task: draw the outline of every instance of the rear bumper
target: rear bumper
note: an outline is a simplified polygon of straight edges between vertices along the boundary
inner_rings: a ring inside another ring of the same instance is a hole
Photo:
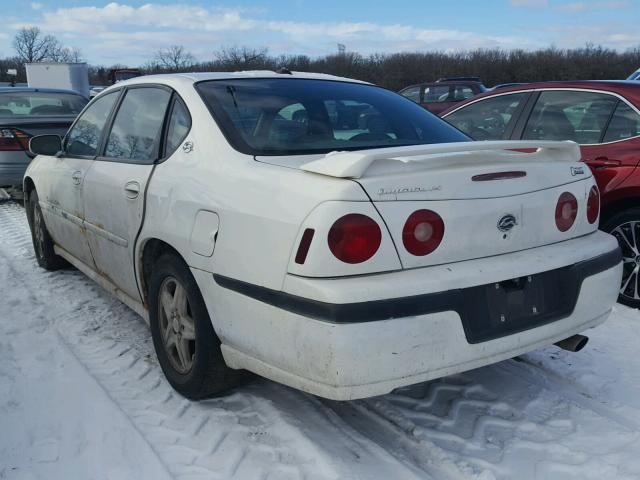
[[[26,170],[31,160],[29,156],[23,151],[4,151],[0,153],[0,187],[17,186],[21,186],[23,182],[23,178]]]
[[[213,282],[209,273],[194,270],[221,340],[224,358],[232,368],[244,368],[282,383],[328,398],[343,400],[383,394],[395,388],[471,369],[515,356],[562,339],[603,322],[617,297],[622,269],[616,240],[600,231],[584,237],[536,249],[439,267],[344,279],[319,279],[287,278],[284,297],[278,292],[259,290],[263,297],[240,289],[239,285],[219,277]],[[561,316],[529,328],[503,332],[498,337],[483,341],[470,341],[464,321],[477,321],[464,316],[479,309],[461,293],[466,289],[525,275],[531,275],[568,266],[582,274],[571,310]],[[298,302],[280,303],[282,298],[289,300],[299,298]]]

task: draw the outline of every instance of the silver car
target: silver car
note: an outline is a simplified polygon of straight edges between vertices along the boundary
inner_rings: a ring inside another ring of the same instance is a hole
[[[32,157],[28,153],[29,140],[32,136],[44,134],[57,134],[63,136],[75,118],[89,101],[83,96],[70,90],[40,89],[24,87],[6,87],[0,89],[0,187],[21,186],[23,176]]]

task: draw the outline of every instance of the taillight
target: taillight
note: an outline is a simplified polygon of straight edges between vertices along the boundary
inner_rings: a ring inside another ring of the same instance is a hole
[[[590,190],[588,197],[587,204],[587,219],[590,224],[595,223],[598,217],[600,208],[600,197],[599,192],[597,186],[594,185]]]
[[[0,128],[0,151],[9,151],[28,150],[28,145],[30,136],[20,130],[9,128]]]
[[[577,201],[574,195],[568,192],[564,192],[560,196],[557,203],[555,211],[555,219],[557,227],[562,233],[570,229],[576,219],[578,207]]]
[[[29,140],[30,136],[23,132],[14,128],[0,128],[0,150],[29,150]]]
[[[335,222],[328,233],[328,244],[331,251],[335,257],[344,262],[352,264],[361,263],[371,258],[377,251],[381,244],[382,234],[379,225],[372,219],[366,215],[358,214],[349,214],[342,217]]]
[[[410,253],[417,256],[424,256],[434,251],[440,244],[443,238],[445,229],[443,220],[438,214],[430,210],[423,209],[413,212],[409,217],[404,225],[402,238],[406,250]]]

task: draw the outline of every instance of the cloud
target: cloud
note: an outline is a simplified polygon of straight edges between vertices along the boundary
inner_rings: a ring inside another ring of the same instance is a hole
[[[141,64],[151,59],[156,51],[174,44],[182,45],[200,60],[209,60],[222,46],[243,45],[260,48],[267,47],[271,53],[305,54],[315,56],[335,52],[339,43],[347,45],[348,50],[363,53],[430,50],[453,51],[480,48],[512,48],[533,49],[553,43],[559,46],[580,46],[596,37],[602,45],[624,48],[637,44],[635,26],[602,28],[596,33],[587,32],[588,27],[576,27],[575,35],[567,28],[536,27],[535,31],[522,29],[513,34],[490,34],[458,29],[427,28],[406,24],[388,24],[372,22],[346,21],[339,22],[291,21],[272,12],[268,19],[264,10],[245,8],[228,8],[178,3],[150,3],[139,5],[113,2],[106,5],[43,9],[29,15],[28,23],[9,18],[5,23],[5,31],[15,30],[27,25],[36,25],[48,34],[55,34],[65,45],[81,47],[84,57],[94,63],[122,63]],[[547,0],[510,0],[511,5],[518,7],[543,7],[548,5]],[[627,1],[603,1],[596,5],[627,5]],[[588,2],[575,2],[571,8],[580,9],[577,5]]]
[[[545,7],[549,4],[548,0],[509,0],[510,6],[521,7]]]
[[[212,52],[224,45],[243,44],[269,47],[273,53],[303,53],[311,55],[320,55],[336,51],[336,43],[345,43],[350,50],[366,53],[428,49],[449,50],[501,47],[508,48],[519,47],[526,48],[534,46],[524,38],[507,35],[489,35],[458,30],[420,28],[402,24],[383,24],[367,22],[305,22],[265,19],[262,11],[237,8],[207,7],[183,4],[147,4],[137,6],[113,2],[106,5],[62,8],[42,12],[38,21],[28,23],[38,25],[43,31],[60,37],[65,44],[81,46],[86,57],[93,61],[97,53],[103,61],[120,58],[124,55],[136,61],[149,60],[158,49],[174,44],[182,44],[200,59],[212,58]],[[10,27],[17,29],[26,24],[13,22]]]
[[[608,10],[625,9],[631,7],[631,1],[620,1],[587,2],[575,2],[557,6],[555,9],[559,11],[574,13],[579,13],[596,10]]]
[[[40,10],[45,6],[41,3],[37,2],[31,2],[30,5],[31,9],[36,10]]]

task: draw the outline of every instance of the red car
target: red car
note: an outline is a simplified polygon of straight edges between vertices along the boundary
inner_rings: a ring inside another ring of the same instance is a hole
[[[398,92],[400,94],[419,104],[433,113],[439,114],[453,106],[478,94],[486,91],[486,88],[478,77],[449,77],[439,79],[435,82],[418,84],[409,86]]]
[[[580,144],[584,162],[593,170],[600,191],[602,206],[600,228],[617,236],[624,258],[624,270],[619,301],[634,307],[640,307],[640,171],[637,167],[640,161],[640,81],[576,81],[532,84],[506,88],[479,95],[442,113],[444,119],[476,140],[522,139],[533,140],[571,140]]]

